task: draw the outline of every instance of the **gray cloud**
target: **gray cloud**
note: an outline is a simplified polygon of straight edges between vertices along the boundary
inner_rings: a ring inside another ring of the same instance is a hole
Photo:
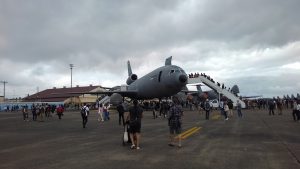
[[[94,0],[86,1],[25,1],[5,0],[0,2],[0,79],[8,81],[11,86],[9,90],[15,90],[16,95],[23,95],[37,86],[43,89],[52,87],[56,85],[67,85],[70,72],[68,65],[72,62],[75,66],[74,71],[74,77],[79,84],[101,83],[101,77],[109,78],[113,77],[110,82],[120,82],[120,79],[126,78],[126,61],[130,58],[134,70],[142,75],[153,67],[161,66],[167,56],[174,55],[174,63],[181,66],[188,72],[199,71],[211,73],[217,79],[227,81],[233,77],[242,79],[236,81],[242,91],[249,93],[250,87],[243,88],[243,84],[248,84],[245,79],[250,76],[259,82],[260,76],[267,80],[270,75],[279,77],[288,70],[279,68],[283,65],[299,62],[300,45],[300,20],[298,19],[300,2],[296,0],[278,1],[268,0],[240,1],[236,0],[220,1],[175,1],[171,0],[161,1],[157,0],[153,1],[98,1]],[[278,78],[273,78],[275,84],[293,87],[292,83],[283,85]],[[268,95],[280,93],[270,86],[261,85],[270,89]],[[58,82],[52,82],[51,78],[58,78]],[[299,76],[299,69],[292,69]],[[86,73],[89,81],[83,80]],[[289,77],[289,73],[284,76]]]
[[[251,76],[247,77],[239,78],[226,79],[228,86],[230,87],[234,86],[232,82],[235,82],[239,84],[239,88],[242,89],[241,94],[245,96],[262,95],[265,97],[282,96],[287,94],[289,95],[297,93],[299,93],[300,85],[299,81],[295,81],[299,76],[299,74],[291,73],[293,74],[291,74],[284,73],[277,76]],[[291,86],[291,82],[297,82],[292,84]]]

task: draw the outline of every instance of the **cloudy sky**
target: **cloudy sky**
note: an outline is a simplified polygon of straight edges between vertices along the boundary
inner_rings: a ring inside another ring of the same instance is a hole
[[[126,61],[130,59],[133,71],[140,77],[152,69],[163,65],[166,57],[173,56],[172,63],[181,67],[188,73],[193,72],[204,72],[216,80],[230,87],[235,84],[239,86],[241,95],[262,95],[266,97],[300,93],[300,0],[223,0],[125,0],[75,0],[71,1],[63,0],[0,0],[0,81],[6,80],[6,97],[21,97],[50,88],[57,87],[70,86],[70,63],[74,64],[73,75],[73,86],[77,85],[84,86],[91,84],[111,87],[116,85],[125,84],[127,77]],[[0,95],[3,95],[3,85],[0,83]]]

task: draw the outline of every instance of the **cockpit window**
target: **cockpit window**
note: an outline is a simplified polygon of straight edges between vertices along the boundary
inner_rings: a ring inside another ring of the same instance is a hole
[[[170,72],[170,74],[175,73],[185,73],[185,71],[183,69],[179,68],[175,69],[172,69]]]

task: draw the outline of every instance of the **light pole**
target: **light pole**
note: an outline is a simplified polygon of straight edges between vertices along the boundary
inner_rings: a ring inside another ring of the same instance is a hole
[[[69,64],[71,72],[71,91],[72,89],[72,70],[74,66],[74,64]],[[72,105],[73,103],[73,96],[71,96],[71,101],[70,101]]]
[[[5,84],[9,82],[5,81],[1,81],[2,84],[3,82],[4,88],[4,95],[3,93],[4,97],[4,101],[5,99]]]
[[[74,66],[74,64],[68,64],[70,65],[71,75],[71,89],[72,87],[72,70]]]

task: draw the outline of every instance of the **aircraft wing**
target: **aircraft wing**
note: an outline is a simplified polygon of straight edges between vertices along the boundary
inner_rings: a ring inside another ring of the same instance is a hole
[[[191,91],[187,90],[182,90],[179,92],[189,93]]]
[[[115,93],[117,93],[124,97],[135,97],[137,95],[137,91],[122,91],[116,90],[118,91],[105,91],[89,92],[72,92],[69,94],[84,94],[82,95],[87,94],[95,95],[104,94],[110,96]]]
[[[179,92],[182,92],[186,94],[199,94],[199,91],[195,91],[187,90],[182,90]]]
[[[245,99],[257,98],[262,97],[262,95],[258,95],[256,96],[240,96]]]

